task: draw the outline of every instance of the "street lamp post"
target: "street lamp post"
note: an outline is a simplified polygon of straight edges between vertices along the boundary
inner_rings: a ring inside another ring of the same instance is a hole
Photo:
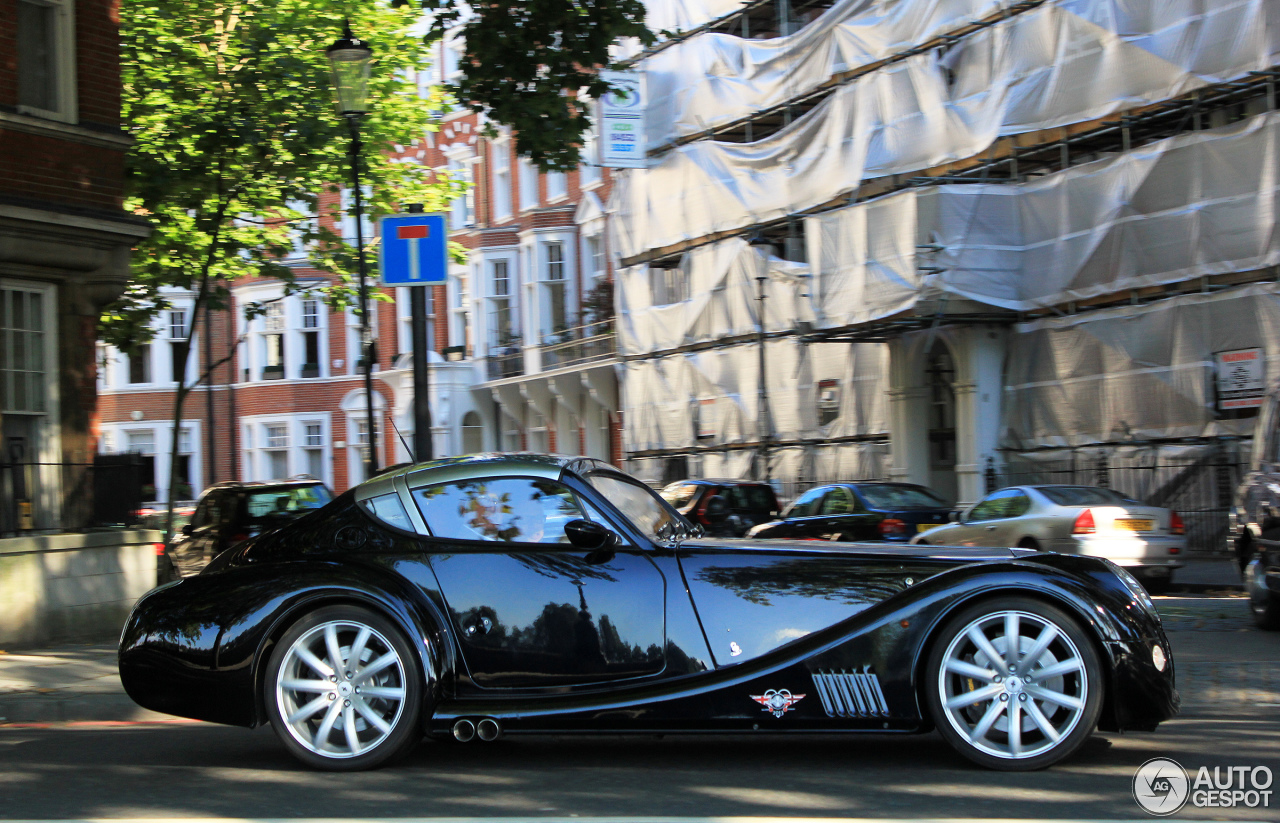
[[[762,273],[756,277],[758,311],[757,324],[758,377],[758,411],[760,478],[767,482],[770,478],[769,460],[773,429],[767,388],[766,353],[766,333],[765,310],[767,275],[769,260],[774,255],[775,245],[764,236],[756,235],[748,241],[750,246],[762,254],[764,265]]]
[[[363,207],[359,168],[362,146],[359,128],[361,118],[367,111],[367,91],[372,52],[367,42],[355,38],[347,21],[344,26],[344,36],[326,50],[332,72],[339,114],[346,119],[350,134],[349,156],[352,173],[357,252],[362,363],[366,398],[368,449],[365,477],[371,477],[378,469],[378,442],[372,379],[373,344],[368,312],[368,291],[362,220]]]

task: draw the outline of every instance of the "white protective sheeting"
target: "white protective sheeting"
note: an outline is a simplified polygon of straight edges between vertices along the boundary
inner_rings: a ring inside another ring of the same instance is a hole
[[[646,25],[656,33],[667,31],[674,33],[688,31],[737,11],[744,4],[744,0],[647,0],[646,5]]]
[[[708,448],[759,441],[759,350],[755,344],[745,343],[692,353],[682,353],[624,363],[625,413],[624,447],[627,452],[691,447]],[[888,430],[887,384],[888,350],[881,344],[804,344],[792,338],[770,341],[766,344],[768,397],[775,441],[881,435]],[[824,379],[837,381],[840,413],[828,424],[819,425],[817,387]]]
[[[736,238],[694,249],[684,257],[682,268],[689,285],[690,299],[667,305],[654,305],[651,278],[661,277],[661,272],[642,266],[621,270],[616,276],[619,351],[623,354],[640,354],[672,349],[691,344],[758,332],[757,277],[766,276],[766,331],[792,330],[797,320],[810,319],[807,296],[809,266],[772,257],[767,259],[741,239]]]
[[[922,233],[943,248],[935,262],[946,271],[930,279],[933,286],[977,301],[1014,310],[1027,310],[1132,289],[1178,282],[1201,276],[1257,269],[1280,264],[1280,237],[1276,225],[1276,207],[1280,194],[1280,113],[1252,117],[1237,125],[1183,135],[1021,185],[941,186],[936,192],[936,223]]]
[[[1129,4],[1079,2],[1065,6],[1047,5],[962,39],[943,56],[932,50],[883,67],[838,88],[827,100],[779,133],[750,144],[698,141],[667,152],[650,168],[621,174],[614,195],[620,256],[629,257],[645,251],[778,219],[822,204],[857,188],[864,179],[916,171],[981,154],[1000,136],[1081,122],[1182,94],[1210,80],[1225,79],[1274,64],[1280,50],[1280,4],[1263,0],[1207,0],[1212,16],[1205,20],[1200,6],[1137,0]],[[673,122],[675,113],[652,115],[653,122]],[[794,96],[794,87],[787,82],[782,96]],[[651,100],[673,96],[658,91]]]
[[[1266,354],[1266,382],[1271,386],[1280,376],[1280,284],[1256,284],[1209,295],[1185,295],[1140,308],[1126,307],[1019,325],[1009,343],[1004,399],[1002,447],[1013,449],[1078,446],[1102,442],[1251,434],[1254,420],[1216,420],[1214,352],[1260,347]]]
[[[1186,90],[1270,66],[1280,48],[1276,12],[1266,0],[1208,0],[1173,2],[1162,0],[1059,0],[966,36],[935,60],[977,91],[997,81],[983,76],[988,68],[1009,70],[1021,77],[1005,128],[1030,127],[1045,116],[1044,102],[1055,112],[1122,104],[1138,88]],[[870,65],[989,16],[1011,4],[993,0],[842,0],[798,33],[769,40],[749,40],[709,31],[670,47],[644,62],[650,96],[649,146],[657,146],[675,138],[722,126],[819,88],[836,75]],[[1110,76],[1115,68],[1123,68],[1124,77]]]

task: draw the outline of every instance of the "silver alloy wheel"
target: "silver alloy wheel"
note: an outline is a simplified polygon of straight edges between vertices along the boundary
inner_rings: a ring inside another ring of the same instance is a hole
[[[393,645],[377,629],[353,620],[334,620],[317,625],[298,638],[288,649],[276,675],[275,692],[279,713],[292,737],[304,748],[325,758],[351,758],[371,751],[388,739],[404,710],[407,691],[405,664]]]
[[[1088,703],[1089,676],[1084,660],[1064,629],[1042,616],[1023,611],[990,612],[970,622],[948,645],[938,672],[940,702],[951,726],[977,750],[998,758],[1014,760],[1035,757],[1053,749],[1077,727]]]

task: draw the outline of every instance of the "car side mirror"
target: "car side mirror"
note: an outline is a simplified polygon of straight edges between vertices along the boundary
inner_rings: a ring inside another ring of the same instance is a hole
[[[186,524],[181,527],[181,534],[185,536],[191,536],[194,531],[192,524]]]
[[[599,523],[582,519],[576,519],[565,523],[564,530],[566,535],[573,546],[583,549],[593,551],[610,547],[618,543],[618,536],[605,526]]]
[[[704,505],[704,515],[708,522],[715,526],[725,522],[729,517],[731,513],[730,506],[724,498],[718,495],[713,495],[708,499]]]

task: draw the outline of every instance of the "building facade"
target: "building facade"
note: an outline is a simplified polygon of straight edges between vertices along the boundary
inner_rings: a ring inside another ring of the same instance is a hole
[[[606,211],[611,182],[607,172],[590,165],[568,173],[543,174],[516,155],[510,135],[484,138],[482,115],[461,111],[442,115],[440,129],[398,152],[400,161],[423,163],[467,186],[449,210],[450,237],[467,250],[467,262],[451,264],[446,283],[429,287],[427,300],[433,455],[438,457],[499,449],[587,454],[616,461],[620,454],[620,425]],[[136,357],[102,346],[103,453],[138,453],[144,465],[145,499],[165,501],[172,465],[179,474],[179,498],[190,499],[209,483],[228,479],[265,480],[309,473],[340,491],[363,480],[369,439],[357,312],[332,312],[317,292],[332,281],[308,266],[306,249],[299,247],[289,260],[301,290],[287,296],[282,282],[266,279],[237,282],[227,311],[210,316],[208,328],[188,329],[190,295],[174,293],[155,324],[156,339]],[[415,459],[410,298],[408,288],[377,288],[384,299],[369,302],[375,341],[374,398],[379,466]],[[353,243],[356,234],[345,192],[321,197],[318,218]],[[197,386],[187,400],[173,461],[173,407],[176,382],[198,383],[208,363],[216,363],[212,380]],[[456,62],[457,48],[445,42],[432,69],[418,78],[425,97]],[[174,372],[174,352],[189,345],[192,363],[182,375]],[[262,314],[246,321],[245,308],[259,304]],[[369,221],[362,232],[375,238],[376,227]]]
[[[818,482],[875,477],[928,484],[962,502],[974,502],[995,485],[1023,479],[1100,483],[1201,516],[1198,546],[1215,543],[1234,469],[1248,452],[1252,410],[1218,364],[1253,356],[1263,365],[1253,384],[1274,384],[1280,348],[1273,321],[1280,248],[1270,210],[1275,194],[1277,20],[1275,4],[1214,0],[1190,8],[1150,2],[902,3],[653,4],[656,17],[681,20],[688,34],[635,57],[648,89],[649,168],[620,173],[611,207],[617,232],[619,317],[626,455],[633,472],[654,481],[691,474],[771,477],[792,491]]]
[[[100,310],[122,292],[129,276],[129,249],[149,232],[147,222],[123,211],[124,155],[130,141],[121,128],[117,4],[106,0],[2,0],[0,18],[15,22],[0,31],[0,196],[0,532],[78,528],[92,521],[92,463],[97,449],[94,336]]]

